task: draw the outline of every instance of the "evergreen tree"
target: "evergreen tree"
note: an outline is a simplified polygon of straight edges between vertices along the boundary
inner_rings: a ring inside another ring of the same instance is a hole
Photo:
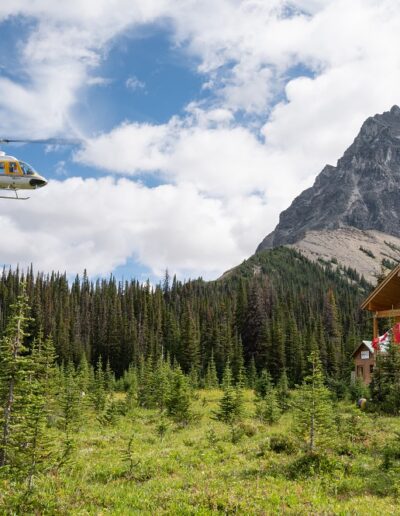
[[[62,450],[62,455],[59,462],[63,464],[71,460],[72,454],[75,447],[75,440],[77,431],[79,430],[82,416],[81,407],[82,394],[77,381],[75,370],[71,361],[67,366],[61,379],[62,383],[58,388],[58,395],[60,412],[61,428],[64,434]]]
[[[276,386],[276,391],[279,408],[283,412],[287,411],[290,405],[290,393],[288,385],[288,381],[287,376],[285,368],[280,377]]]
[[[93,381],[93,376],[91,373],[89,365],[85,354],[83,354],[80,360],[77,370],[77,380],[81,391],[87,395],[90,389],[91,385]]]
[[[30,389],[27,405],[25,431],[26,446],[21,450],[24,456],[23,459],[24,468],[27,468],[28,486],[30,490],[33,486],[34,478],[49,465],[49,458],[51,454],[53,443],[46,433],[46,425],[49,417],[52,413],[53,405],[53,400],[55,393],[55,351],[52,339],[48,338],[43,341],[40,333],[39,336],[33,343],[32,350],[32,373],[29,379]]]
[[[250,389],[254,389],[257,381],[257,373],[254,356],[252,356],[247,370],[247,384]]]
[[[155,372],[153,376],[153,384],[152,391],[154,398],[154,402],[161,412],[163,412],[166,406],[167,400],[169,396],[171,385],[172,372],[169,363],[160,358],[157,365]]]
[[[180,424],[188,424],[191,418],[190,401],[190,390],[187,379],[178,366],[173,372],[171,380],[170,387],[166,402],[167,415],[173,419],[176,422]]]
[[[257,400],[256,407],[256,414],[259,419],[266,422],[270,425],[276,423],[279,419],[281,414],[281,410],[279,406],[278,400],[277,393],[276,389],[270,390],[265,398]]]
[[[103,370],[103,365],[101,355],[99,358],[96,367],[94,378],[94,383],[92,389],[92,398],[95,410],[99,413],[104,410],[106,404],[107,396],[106,385],[105,374]]]
[[[295,430],[305,442],[308,451],[313,453],[317,447],[326,443],[329,434],[332,430],[333,420],[333,407],[329,390],[325,387],[323,374],[318,352],[314,350],[308,358],[311,370],[309,375],[305,378],[302,386],[298,388],[293,405],[295,409],[293,422]]]
[[[255,390],[256,397],[259,399],[265,399],[273,389],[273,385],[271,376],[267,370],[263,369],[260,376],[256,381]]]
[[[193,369],[197,371],[199,369],[200,361],[199,339],[192,308],[187,304],[184,311],[182,320],[181,341],[181,360],[183,371],[188,374]]]
[[[206,372],[204,384],[206,389],[214,389],[218,388],[219,384],[218,379],[216,367],[214,359],[214,354],[212,349],[210,359],[208,363]]]
[[[27,335],[26,330],[29,321],[27,296],[24,287],[22,292],[18,297],[16,303],[12,305],[9,319],[5,334],[0,342],[0,429],[1,433],[0,440],[0,467],[15,464],[18,458],[18,451],[24,444],[24,429],[26,421],[26,395],[30,390],[27,380],[32,368],[31,356],[27,352],[24,342]]]
[[[113,389],[115,381],[115,376],[111,368],[110,361],[111,360],[107,359],[106,368],[104,372],[104,387],[106,391],[107,392],[111,392]]]
[[[233,382],[232,372],[228,361],[225,367],[222,382],[222,388],[223,394],[216,414],[216,418],[226,423],[232,423],[241,417],[243,409],[243,404],[242,391],[240,386],[235,389]]]
[[[136,406],[137,402],[138,382],[137,372],[135,367],[131,365],[128,370],[124,373],[123,380],[124,388],[126,392],[126,406],[128,410],[129,410]]]
[[[379,352],[377,355],[377,361],[370,387],[373,400],[377,409],[389,414],[400,415],[400,346],[392,342],[391,338],[389,344],[385,352]]]
[[[338,377],[343,361],[344,356],[343,349],[342,334],[338,310],[334,293],[332,289],[330,289],[325,299],[324,312],[324,326],[327,337],[327,347],[328,369],[329,376]]]
[[[139,405],[146,408],[152,408],[156,406],[156,397],[154,391],[156,384],[157,380],[155,377],[153,369],[153,364],[151,358],[148,358],[146,361],[142,361],[140,365],[138,388],[137,396]]]
[[[232,360],[232,368],[233,380],[235,384],[242,383],[243,387],[245,373],[242,341],[239,335],[237,333],[235,336],[233,349]]]

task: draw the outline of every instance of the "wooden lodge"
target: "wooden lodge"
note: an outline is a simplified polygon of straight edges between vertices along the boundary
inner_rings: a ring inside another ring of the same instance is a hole
[[[362,304],[360,308],[372,312],[373,316],[373,339],[379,339],[378,318],[391,318],[394,323],[400,322],[400,263],[388,275],[371,293]],[[371,382],[373,370],[375,366],[376,358],[376,351],[370,341],[364,341],[354,350],[353,355],[355,365],[354,376],[362,379],[367,385]]]
[[[352,379],[358,378],[362,379],[365,384],[369,385],[372,379],[372,376],[376,361],[376,352],[372,345],[372,341],[362,341],[362,343],[354,350],[353,355],[355,369],[352,375]]]
[[[374,290],[366,299],[360,307],[373,313],[373,338],[378,338],[378,318],[392,318],[394,322],[400,322],[400,264],[389,273],[389,274]]]

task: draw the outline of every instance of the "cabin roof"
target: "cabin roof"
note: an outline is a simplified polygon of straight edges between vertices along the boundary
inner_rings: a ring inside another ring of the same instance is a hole
[[[357,353],[361,346],[365,345],[371,353],[373,355],[375,352],[374,348],[372,346],[372,341],[369,341],[363,340],[354,350],[352,354],[353,358],[356,353]]]
[[[400,263],[388,275],[371,293],[360,306],[363,309],[374,311],[396,309],[400,308]]]

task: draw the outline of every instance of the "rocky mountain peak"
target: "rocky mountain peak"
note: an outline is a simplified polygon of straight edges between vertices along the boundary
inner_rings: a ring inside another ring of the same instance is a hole
[[[352,144],[338,161],[336,167],[327,164],[316,179],[313,186],[300,194],[293,202],[289,208],[281,213],[278,225],[261,243],[257,250],[261,250],[288,244],[294,244],[303,238],[308,230],[329,230],[346,227],[352,227],[362,230],[375,230],[400,238],[400,108],[396,105],[387,112],[370,117],[363,123],[359,133]]]

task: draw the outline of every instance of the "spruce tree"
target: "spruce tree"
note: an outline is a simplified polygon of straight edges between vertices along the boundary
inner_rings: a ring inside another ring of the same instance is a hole
[[[249,365],[247,369],[247,385],[250,389],[254,389],[257,381],[257,372],[255,362],[254,355],[252,355]]]
[[[294,408],[294,414],[293,423],[295,432],[305,441],[306,447],[309,452],[313,453],[317,447],[323,446],[327,441],[333,425],[333,406],[330,392],[324,384],[324,379],[319,356],[317,351],[313,351],[308,358],[310,369],[310,373],[304,380],[302,385],[297,390],[293,404]]]
[[[95,410],[99,413],[104,410],[106,404],[107,396],[106,383],[105,374],[103,370],[103,365],[101,356],[99,356],[96,367],[94,378],[94,383],[92,389],[92,397]]]
[[[153,363],[151,358],[147,358],[144,362],[141,362],[140,367],[139,377],[138,388],[137,396],[139,405],[146,408],[152,408],[156,406],[156,397],[154,391],[157,381],[153,369]]]
[[[234,340],[233,352],[232,359],[232,368],[233,380],[235,384],[242,383],[244,379],[244,375],[245,371],[244,367],[243,348],[242,341],[239,335],[236,333]]]
[[[288,385],[288,380],[285,368],[280,377],[276,386],[276,391],[279,408],[283,412],[287,411],[290,405],[290,393]]]
[[[137,402],[138,382],[137,372],[136,367],[131,365],[128,370],[124,374],[123,378],[124,386],[126,393],[126,406],[127,410],[130,410],[136,406]]]
[[[281,410],[278,401],[277,393],[276,389],[271,389],[268,393],[265,398],[257,400],[256,407],[256,414],[258,418],[267,423],[271,425],[275,423],[279,420],[281,414]]]
[[[31,356],[27,352],[24,342],[27,335],[26,331],[27,325],[30,320],[28,316],[29,307],[25,287],[18,297],[16,303],[11,306],[11,312],[5,334],[0,342],[0,405],[1,409],[0,416],[0,467],[16,463],[18,456],[18,451],[24,442],[24,422],[26,422],[26,395],[30,390],[27,381],[32,368]]]
[[[82,394],[80,390],[73,364],[70,362],[65,369],[63,376],[61,380],[61,384],[58,388],[58,400],[60,411],[61,428],[64,434],[62,450],[62,455],[60,459],[60,464],[63,464],[71,460],[72,454],[75,447],[76,434],[80,427],[82,414],[81,409]]]
[[[106,366],[106,368],[104,372],[104,385],[106,392],[110,392],[113,390],[115,382],[115,376],[112,370],[109,359],[107,359]]]
[[[270,373],[265,369],[263,369],[260,376],[257,380],[255,386],[255,394],[258,399],[265,399],[272,390],[273,386],[272,379]]]
[[[170,390],[171,383],[172,371],[168,362],[160,358],[153,376],[153,383],[151,391],[152,391],[154,405],[155,404],[159,409],[162,413],[165,409]]]
[[[400,346],[392,342],[391,338],[386,351],[377,353],[377,360],[370,389],[375,406],[378,410],[389,414],[400,415]]]
[[[234,388],[233,381],[232,372],[228,361],[225,367],[222,382],[222,388],[223,394],[216,413],[216,418],[224,422],[232,424],[235,421],[241,417],[243,409],[243,401],[241,387]]]
[[[180,363],[182,363],[183,370],[187,375],[192,369],[198,370],[200,363],[200,349],[199,351],[200,344],[195,318],[192,307],[187,303],[184,309],[181,326],[181,344]]]
[[[210,359],[208,363],[205,377],[204,384],[206,389],[214,389],[218,388],[219,384],[218,379],[216,367],[214,359],[214,354],[212,349]]]
[[[176,422],[183,425],[188,424],[191,418],[190,401],[190,388],[187,379],[179,367],[173,371],[168,395],[166,401],[166,405],[167,415],[173,419]]]
[[[90,371],[90,367],[85,354],[81,356],[77,370],[77,380],[80,388],[82,392],[86,396],[89,392],[91,385],[92,380]]]
[[[29,379],[30,387],[30,392],[28,398],[26,416],[25,433],[26,445],[22,451],[24,456],[23,464],[27,468],[28,486],[30,490],[33,486],[34,480],[36,476],[50,465],[50,458],[52,451],[53,443],[46,433],[46,427],[48,419],[53,410],[53,403],[55,392],[55,352],[53,343],[51,337],[43,340],[40,332],[38,339],[34,340],[31,353],[32,361],[32,373]]]

